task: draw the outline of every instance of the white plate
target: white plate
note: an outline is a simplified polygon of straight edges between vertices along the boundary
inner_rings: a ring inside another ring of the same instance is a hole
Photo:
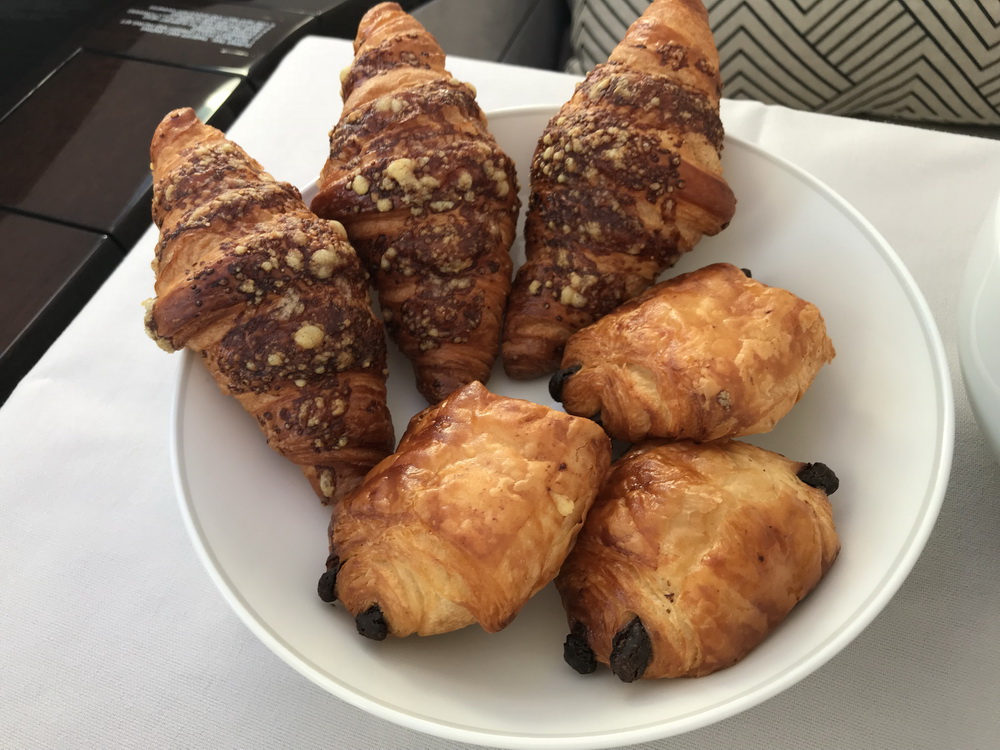
[[[177,390],[173,460],[181,505],[196,547],[223,594],[253,632],[290,665],[340,699],[413,729],[469,743],[516,748],[597,748],[637,743],[689,731],[743,711],[784,690],[825,663],[863,630],[896,592],[919,555],[938,514],[950,468],[953,440],[953,405],[943,349],[930,312],[903,264],[871,226],[838,196],[801,170],[731,137],[724,152],[726,175],[740,201],[732,225],[717,237],[706,239],[670,274],[723,260],[752,269],[756,279],[791,290],[821,307],[839,355],[776,430],[754,441],[799,460],[826,462],[838,472],[842,485],[832,499],[844,551],[824,581],[758,649],[737,666],[704,678],[623,684],[604,669],[583,677],[562,662],[562,644],[567,627],[552,585],[530,601],[507,630],[492,636],[475,627],[442,636],[373,642],[360,637],[345,609],[322,604],[315,592],[327,553],[327,515],[298,471],[267,449],[255,423],[234,401],[222,396],[195,357],[187,355]],[[488,118],[498,139],[524,175],[534,144],[553,108],[495,112]],[[389,389],[398,438],[411,415],[425,405],[412,387],[410,366],[393,351]],[[509,381],[498,366],[489,387],[495,391],[551,404],[544,379],[526,384]]]
[[[996,333],[1000,319],[1000,197],[985,218],[974,244],[965,271],[958,307],[958,349],[963,379],[976,420],[995,454],[1000,460],[1000,336]]]

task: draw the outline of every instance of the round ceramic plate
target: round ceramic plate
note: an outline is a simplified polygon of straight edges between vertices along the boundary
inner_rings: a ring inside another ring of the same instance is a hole
[[[997,322],[1000,318],[1000,197],[985,218],[974,244],[965,270],[958,306],[958,350],[962,376],[973,412],[983,433],[998,459],[1000,459],[1000,339],[997,335]]]
[[[722,260],[752,269],[755,279],[790,290],[820,306],[838,354],[791,413],[771,432],[752,441],[797,460],[825,462],[838,472],[842,486],[831,499],[844,550],[828,575],[764,643],[739,664],[704,678],[621,683],[606,668],[583,677],[564,664],[561,647],[568,628],[552,585],[530,600],[509,628],[492,636],[473,626],[447,635],[373,642],[360,637],[346,610],[321,603],[315,589],[326,559],[328,510],[321,505],[298,470],[268,449],[253,419],[219,391],[194,356],[187,355],[177,388],[173,461],[180,500],[194,543],[222,593],[254,633],[289,664],[334,695],[376,715],[420,731],[469,743],[516,748],[594,748],[627,745],[693,730],[745,710],[786,689],[828,661],[867,626],[899,588],[920,553],[937,516],[951,466],[953,411],[945,357],[931,314],[901,261],[859,213],[807,173],[732,137],[724,150],[725,173],[740,202],[729,229],[704,241],[667,276]],[[526,200],[527,164],[552,107],[491,113],[491,129],[518,167]],[[389,392],[398,438],[410,417],[426,405],[414,390],[409,364],[391,349]],[[544,379],[528,383],[509,381],[498,364],[489,386],[496,392],[552,405]],[[520,242],[514,248],[516,264],[524,258]]]

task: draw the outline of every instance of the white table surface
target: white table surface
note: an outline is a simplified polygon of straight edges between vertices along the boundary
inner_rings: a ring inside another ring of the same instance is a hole
[[[168,444],[172,395],[181,359],[161,352],[143,333],[141,301],[152,295],[151,230],[0,410],[0,748],[459,748],[454,742],[420,734],[371,716],[324,692],[272,654],[236,617],[204,570],[185,531],[171,479]],[[1000,191],[1000,142],[805,113],[748,102],[725,100],[722,115],[727,130],[805,168],[848,200],[880,231],[906,264],[935,314],[949,358],[955,398],[957,432],[951,481],[938,522],[920,559],[896,596],[854,643],[798,685],[755,708],[703,729],[639,748],[1000,748],[1000,471],[971,414],[958,368],[955,327],[961,273],[974,236]],[[326,155],[328,133],[340,110],[338,73],[352,57],[347,42],[308,37],[292,51],[228,134],[280,178],[301,186],[315,179]],[[449,70],[476,85],[483,109],[566,100],[576,78],[450,57]]]

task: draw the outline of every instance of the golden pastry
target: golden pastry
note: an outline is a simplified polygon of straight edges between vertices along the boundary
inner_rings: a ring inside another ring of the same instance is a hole
[[[661,272],[694,247],[703,235],[714,235],[727,226],[735,211],[735,197],[722,175],[723,128],[719,115],[720,89],[719,62],[704,6],[695,0],[654,0],[603,64],[595,67],[544,130],[531,163],[531,189],[525,227],[526,263],[518,270],[507,307],[502,349],[503,364],[509,376],[527,380],[556,370],[567,338],[650,286]]]
[[[594,671],[597,663],[607,664],[622,681],[707,675],[742,660],[817,584],[838,556],[840,546],[827,497],[839,484],[835,474],[823,464],[803,464],[745,443],[729,441],[705,444],[651,440],[635,448],[617,461],[556,581],[567,614],[570,631],[563,650],[568,663],[582,673]]]
[[[833,360],[835,351],[818,308],[785,290],[760,283],[735,266],[719,263],[664,281],[570,338],[566,346],[561,369],[550,380],[550,391],[569,413],[598,418],[612,437],[636,443],[649,436],[703,441],[768,432],[804,394],[823,365]]]
[[[310,205],[318,215],[341,221],[372,275],[388,332],[414,367],[418,389],[431,404],[472,380],[487,382],[498,353],[502,316],[511,281],[511,252],[519,206],[515,167],[493,139],[472,87],[455,79],[444,67],[445,55],[432,36],[395,3],[381,3],[365,14],[356,33],[354,62],[343,74],[344,111],[330,134],[330,152],[319,179],[319,192]]]
[[[186,347],[199,355],[223,392],[235,397],[258,422],[271,447],[300,467],[323,502],[334,501],[359,482],[367,471],[393,449],[393,427],[386,403],[386,349],[382,325],[372,312],[365,273],[340,223],[319,219],[306,208],[296,187],[277,181],[239,147],[214,128],[200,122],[191,108],[170,112],[159,125],[150,144],[154,186],[153,218],[161,233],[154,262],[156,298],[147,302],[146,327],[151,336],[168,352]]]
[[[428,635],[451,631],[477,622],[488,632],[497,632],[511,622],[525,602],[553,578],[568,553],[610,465],[610,440],[596,424],[531,402],[494,395],[476,380],[412,418],[396,452],[373,468],[360,487],[340,504],[331,523],[331,553],[317,589],[324,601],[340,600],[356,621],[359,633],[377,640],[391,636]]]

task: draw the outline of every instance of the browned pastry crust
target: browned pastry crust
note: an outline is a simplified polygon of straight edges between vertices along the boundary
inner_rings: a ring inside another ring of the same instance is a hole
[[[487,382],[499,350],[500,329],[512,271],[510,253],[519,207],[517,178],[513,163],[499,148],[475,99],[474,88],[455,79],[444,69],[444,53],[430,34],[395,3],[381,3],[363,16],[355,42],[355,60],[342,76],[344,109],[330,136],[330,154],[319,179],[319,192],[311,204],[316,214],[341,221],[373,277],[388,332],[414,366],[418,389],[432,404],[471,380]]]
[[[168,113],[155,132],[151,147],[154,188],[153,219],[161,231],[154,264],[156,298],[147,303],[146,330],[169,352],[185,347],[200,354],[222,391],[234,396],[258,421],[270,446],[300,467],[324,503],[340,497],[394,447],[393,427],[386,404],[386,352],[383,328],[371,310],[366,275],[340,224],[319,219],[306,208],[296,187],[275,180],[250,156],[216,129],[201,123],[190,108]]]
[[[488,633],[501,630],[513,619],[524,603],[555,576],[575,538],[610,465],[610,439],[592,422],[523,400],[494,395],[475,380],[412,419],[395,453],[373,469],[356,492],[348,496],[335,512],[331,528],[331,557],[320,585],[320,595],[328,601],[338,598],[356,619],[361,633],[373,637],[441,634],[478,622]]]
[[[809,466],[742,442],[732,441],[709,443],[650,441],[635,448],[616,462],[556,582],[568,616],[575,655],[590,650],[597,662],[610,665],[622,680],[706,675],[742,660],[817,584],[835,560],[840,547],[826,490],[806,484]]]
[[[705,235],[715,235],[728,224],[735,210],[735,199],[721,172],[723,129],[719,116],[719,63],[704,7],[696,0],[655,0],[632,26],[605,64],[597,65],[544,130],[531,163],[531,190],[525,225],[526,262],[518,271],[507,307],[502,352],[505,371],[512,377],[526,380],[557,369],[565,340],[571,335],[642,291]]]
[[[570,414],[597,416],[612,436],[633,443],[650,436],[704,441],[769,431],[804,394],[823,365],[836,355],[819,309],[786,290],[759,283],[734,266],[720,262],[660,283],[569,339],[553,391]]]

